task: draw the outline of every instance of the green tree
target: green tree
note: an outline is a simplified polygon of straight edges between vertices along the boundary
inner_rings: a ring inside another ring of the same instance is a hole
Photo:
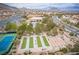
[[[63,14],[57,14],[59,13],[55,14],[54,16],[59,16],[57,17],[61,18]]]
[[[29,18],[25,15],[21,16],[26,19],[27,21],[28,19]]]
[[[18,28],[17,33],[19,34],[23,34],[23,32],[25,32],[27,28],[27,24],[26,23],[22,23]]]
[[[74,46],[75,47],[71,49],[71,52],[79,52],[79,42],[76,42]]]
[[[33,31],[34,32],[32,24],[31,24],[27,25],[26,33],[27,31],[30,35]]]
[[[70,36],[74,36],[74,33],[70,32],[72,33],[69,33]]]
[[[79,28],[79,21],[75,26]]]
[[[41,24],[39,23],[37,23],[35,27],[35,33],[37,34],[42,32]]]
[[[49,31],[55,27],[55,25],[51,19],[47,22],[47,28],[45,28]]]
[[[57,35],[58,33],[57,29],[59,28],[55,27],[50,31],[52,35]]]
[[[5,27],[5,30],[8,31],[16,31],[17,30],[17,26],[16,23],[14,23],[8,22]]]
[[[44,15],[44,17],[42,21],[42,23],[46,23],[50,20],[48,19],[52,19],[53,18],[49,15]]]
[[[62,48],[60,51],[64,53],[67,53],[68,52],[67,48]]]
[[[40,26],[40,30],[43,32],[46,30],[45,25],[46,24],[41,23]]]
[[[49,18],[48,17],[44,17],[42,23],[47,23],[47,22]]]

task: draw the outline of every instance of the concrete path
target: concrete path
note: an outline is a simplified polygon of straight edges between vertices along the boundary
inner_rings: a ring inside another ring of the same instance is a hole
[[[29,39],[31,38],[27,37],[26,49],[29,49]]]
[[[23,36],[20,41],[20,45],[19,45],[18,49],[22,49],[21,48],[23,41]]]
[[[34,44],[34,48],[37,48],[38,47],[37,42],[37,36],[34,35],[33,38]]]

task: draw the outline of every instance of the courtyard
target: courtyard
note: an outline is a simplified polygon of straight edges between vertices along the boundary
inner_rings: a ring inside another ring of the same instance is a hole
[[[46,48],[50,46],[50,45],[47,38],[45,37],[47,36],[37,35],[33,35],[31,36],[23,36],[21,40],[20,41],[19,49],[26,50],[32,49],[35,48]]]

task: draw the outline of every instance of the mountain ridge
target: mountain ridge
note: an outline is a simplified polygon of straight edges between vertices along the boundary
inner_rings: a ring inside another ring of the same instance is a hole
[[[15,7],[11,6],[1,3],[0,4],[0,9],[2,9],[13,10],[18,9]]]

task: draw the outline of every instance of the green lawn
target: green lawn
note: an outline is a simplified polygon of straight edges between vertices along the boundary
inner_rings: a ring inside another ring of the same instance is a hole
[[[0,40],[1,42],[2,38],[7,34],[0,34]]]
[[[0,41],[4,35],[5,34],[0,34]]]
[[[49,46],[49,44],[45,36],[43,36],[43,40],[46,46]]]
[[[40,37],[38,35],[37,40],[38,47],[42,47],[42,44],[40,40]]]
[[[34,37],[30,37],[29,46],[29,48],[33,48],[34,47],[33,38]]]
[[[27,42],[26,38],[24,38],[22,44],[22,48],[21,46],[22,49],[26,48],[26,40]]]

